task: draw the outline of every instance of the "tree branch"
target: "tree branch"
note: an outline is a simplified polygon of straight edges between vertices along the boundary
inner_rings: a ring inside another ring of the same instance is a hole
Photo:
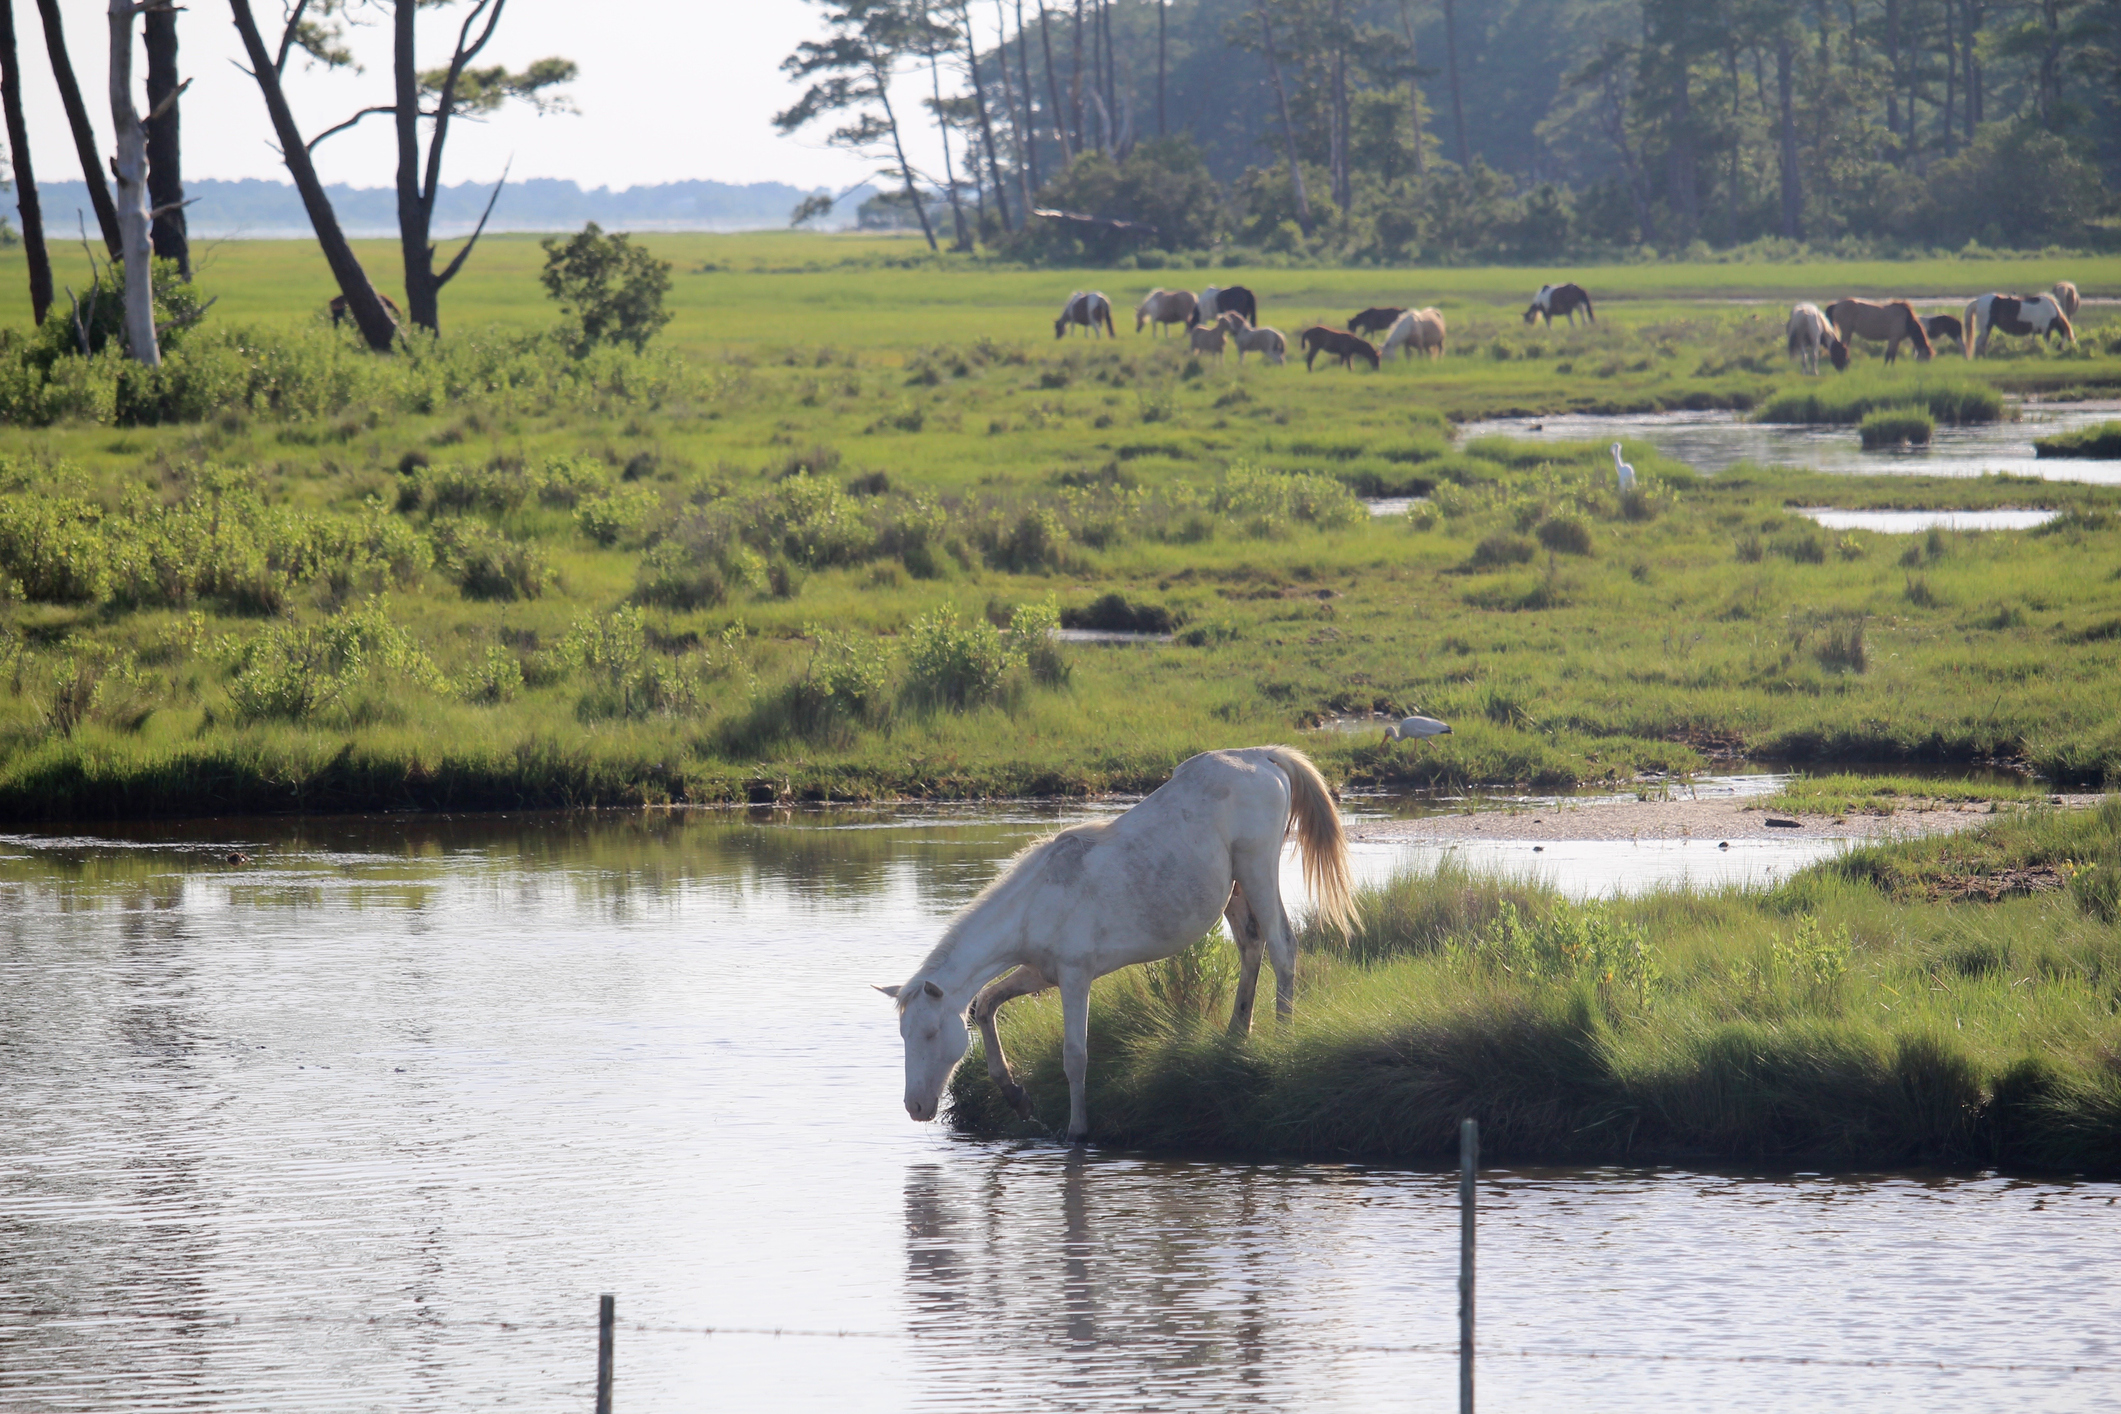
[[[285,65],[294,46],[302,17],[310,0],[298,0],[288,18],[274,66],[276,74],[284,76]]]
[[[449,282],[464,264],[485,227],[512,166],[512,155],[487,202],[480,220],[467,242],[437,278],[435,282],[437,289]]]
[[[156,333],[158,341],[165,332],[185,328],[200,321],[218,300],[218,295],[211,298],[204,304],[187,314],[157,324]]]
[[[320,132],[308,140],[304,149],[312,153],[318,145],[327,138],[354,127],[366,117],[381,113],[396,113],[396,105],[382,105],[365,108],[341,123]]]
[[[447,127],[453,113],[456,88],[464,67],[491,41],[507,0],[477,0],[461,27],[447,75],[439,92],[427,158],[427,169],[419,199],[430,214],[437,192]],[[466,47],[473,27],[484,14],[486,26],[475,42]]]
[[[143,121],[152,122],[161,118],[173,106],[191,84],[192,79],[185,79],[177,87],[166,94],[151,109]]]

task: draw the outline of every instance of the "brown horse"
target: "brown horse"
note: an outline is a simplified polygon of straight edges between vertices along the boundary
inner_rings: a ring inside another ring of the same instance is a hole
[[[2050,293],[2065,317],[2074,321],[2081,306],[2080,294],[2073,282],[2065,280],[2056,282],[2051,288]]]
[[[1590,296],[1580,285],[1571,282],[1557,286],[1544,284],[1535,295],[1523,318],[1528,325],[1543,316],[1549,328],[1554,317],[1566,317],[1572,328],[1575,323],[1575,313],[1580,307],[1588,321],[1595,324],[1595,313]]]
[[[1151,291],[1136,308],[1138,334],[1146,324],[1154,324],[1156,334],[1163,335],[1166,326],[1175,324],[1189,327],[1195,323],[1196,298],[1191,291],[1158,288]]]
[[[349,314],[348,298],[342,293],[330,299],[328,307],[332,322],[335,327],[339,326]],[[394,323],[402,325],[403,319],[400,309],[388,296],[378,291],[377,297],[391,317]]]
[[[1310,370],[1318,353],[1324,352],[1352,371],[1352,359],[1359,357],[1365,359],[1374,370],[1380,368],[1381,358],[1375,346],[1359,336],[1322,326],[1313,326],[1302,331],[1301,341],[1306,351],[1306,368]]]
[[[1366,308],[1351,317],[1346,326],[1350,332],[1366,335],[1373,335],[1388,331],[1406,310],[1401,307],[1379,307]]]
[[[1895,362],[1902,341],[1911,342],[1919,359],[1928,361],[1934,352],[1929,336],[1907,300],[1898,300],[1882,303],[1853,298],[1845,298],[1832,303],[1824,312],[1840,338],[1845,342],[1856,336],[1886,342],[1885,362]]]

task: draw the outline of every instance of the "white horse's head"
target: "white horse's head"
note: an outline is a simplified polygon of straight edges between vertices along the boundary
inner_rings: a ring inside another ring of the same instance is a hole
[[[905,1106],[910,1117],[920,1123],[936,1118],[943,1088],[970,1045],[964,1014],[949,1007],[944,990],[930,979],[919,982],[876,989],[898,1000],[901,1033],[905,1048]]]

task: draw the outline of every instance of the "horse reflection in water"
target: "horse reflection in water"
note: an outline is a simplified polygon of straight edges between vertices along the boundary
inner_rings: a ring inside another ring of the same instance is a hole
[[[1256,1170],[1103,1159],[1084,1150],[991,1151],[984,1163],[913,1164],[905,1171],[906,1297],[910,1332],[934,1353],[922,1363],[942,1383],[929,1392],[941,1402],[994,1395],[997,1364],[1025,1358],[1061,1361],[1053,1387],[1083,1399],[1156,1394],[1182,1408],[1189,1395],[1219,1407],[1287,1408],[1290,1391],[1268,1336],[1285,1327],[1308,1279],[1289,1270],[1286,1204],[1259,1201],[1264,1177]],[[1284,1174],[1263,1182],[1269,1194]]]

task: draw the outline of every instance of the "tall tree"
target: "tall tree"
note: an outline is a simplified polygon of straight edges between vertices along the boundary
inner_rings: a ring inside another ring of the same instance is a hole
[[[1406,43],[1410,76],[1408,81],[1412,115],[1412,163],[1414,173],[1418,176],[1425,173],[1425,161],[1419,64],[1409,0],[1399,0],[1399,9]]]
[[[1454,130],[1458,152],[1458,162],[1461,168],[1469,168],[1471,163],[1469,140],[1465,123],[1455,9],[1455,0],[1443,0],[1446,34],[1447,60],[1452,101]]]
[[[124,328],[129,355],[143,366],[154,367],[161,363],[154,312],[151,219],[147,186],[147,136],[132,94],[133,21],[149,3],[169,4],[172,0],[108,0],[109,52],[108,87],[116,152],[110,166],[117,185],[116,208],[124,267]]]
[[[1157,130],[1160,139],[1167,135],[1166,120],[1166,37],[1168,0],[1156,0],[1157,8],[1157,94],[1156,98]]]
[[[1089,145],[1086,140],[1083,82],[1083,0],[1074,0],[1072,31],[1072,46],[1073,50],[1070,95],[1071,126],[1075,150],[1080,151]]]
[[[931,69],[932,91],[931,108],[936,118],[942,146],[946,191],[953,215],[956,249],[971,250],[973,241],[967,230],[958,184],[954,175],[949,134],[950,123],[949,110],[941,96],[938,53],[941,45],[932,33],[927,36],[927,54]]]
[[[298,48],[325,64],[351,63],[351,56],[335,43],[335,34],[305,14],[306,7],[297,0],[281,36],[277,54],[266,49],[247,0],[230,0],[232,15],[245,48],[251,73],[263,96],[283,160],[300,195],[324,255],[362,337],[373,350],[388,352],[397,336],[397,328],[344,235],[313,164],[309,143],[304,141],[282,88],[281,77],[290,54]]]
[[[1003,230],[1012,230],[998,150],[995,141],[979,65],[978,47],[970,9],[970,0],[957,0],[969,73],[972,82],[979,132],[987,155],[989,176],[992,184]],[[1006,75],[1006,57],[1002,56],[999,62]]]
[[[827,135],[827,143],[861,153],[874,152],[887,138],[894,161],[879,174],[898,178],[931,250],[939,248],[916,182],[916,173],[905,154],[902,131],[888,90],[897,64],[910,49],[912,33],[907,17],[893,0],[821,0],[828,37],[823,41],[802,41],[780,67],[793,78],[812,82],[797,104],[774,116],[773,123],[782,133],[791,133],[826,115],[846,115],[847,122]]]
[[[1049,96],[1049,104],[1056,141],[1060,149],[1063,167],[1072,163],[1074,151],[1064,119],[1065,111],[1061,101],[1050,37],[1050,30],[1044,0],[1037,0],[1040,21],[1041,39]]]
[[[1028,213],[1031,203],[1031,193],[1041,186],[1035,111],[1035,95],[1028,68],[1028,42],[1024,25],[1023,0],[1015,0],[1018,66],[1018,86],[1022,96],[1019,153],[1020,166],[1026,185],[1023,195],[1024,210]]]
[[[37,0],[53,72],[81,164],[90,201],[110,258],[116,260],[122,256],[122,240],[96,137],[70,61],[57,0]]]
[[[147,59],[147,97],[150,111],[145,119],[148,171],[148,190],[151,207],[153,247],[156,257],[176,262],[182,280],[192,279],[182,178],[179,121],[180,96],[186,84],[178,79],[177,9],[172,5],[146,9],[143,15],[143,36]]]
[[[1267,59],[1281,117],[1300,228],[1307,238],[1312,235],[1314,223],[1303,176],[1294,125],[1274,41],[1272,19],[1263,3],[1258,10],[1264,55]]]
[[[54,286],[21,96],[21,73],[11,0],[0,0],[0,109],[4,109],[5,127],[22,225],[33,321],[41,326],[53,300]]]
[[[1027,90],[1024,107],[1019,111],[1015,95],[1016,86],[1010,71],[1007,46],[1007,17],[1002,0],[995,0],[997,19],[997,56],[1004,87],[1004,104],[1012,134],[1019,199],[1020,222],[1028,222],[1032,188],[1036,181],[1031,173],[1035,143],[1029,121],[1030,98]],[[1019,64],[1023,59],[1023,37],[1021,27],[1021,0],[1018,0],[1019,20]]]
[[[1794,41],[1789,26],[1785,24],[1777,39],[1777,78],[1779,105],[1779,143],[1781,190],[1781,235],[1790,240],[1803,240],[1801,176],[1799,167],[1794,107]]]

